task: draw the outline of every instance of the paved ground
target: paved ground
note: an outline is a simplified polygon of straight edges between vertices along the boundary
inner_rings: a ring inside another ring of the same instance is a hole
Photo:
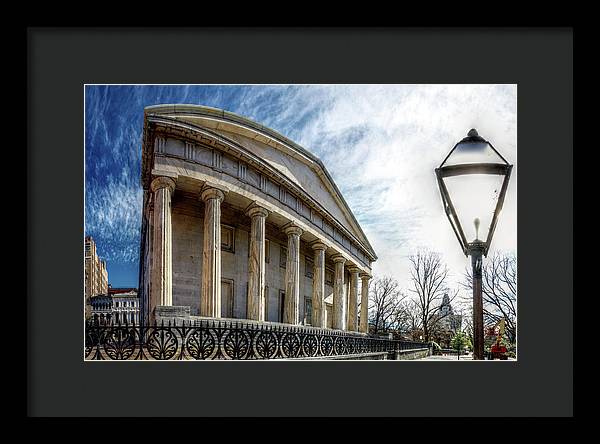
[[[438,355],[434,356],[429,356],[425,358],[419,359],[421,360],[432,361],[457,361],[458,359],[456,355],[452,356],[453,355]],[[460,357],[460,361],[472,361],[472,355],[461,355]]]
[[[425,358],[419,359],[417,360],[430,361],[457,361],[458,359],[456,355],[452,356],[453,355],[437,355],[435,356],[430,356]],[[472,361],[473,359],[472,354],[468,354],[470,355],[461,355],[460,357],[460,361]],[[516,359],[512,358],[509,358],[508,361],[513,361]]]

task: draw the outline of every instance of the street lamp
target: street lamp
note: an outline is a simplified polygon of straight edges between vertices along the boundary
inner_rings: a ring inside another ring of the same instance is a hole
[[[480,136],[475,129],[471,129],[466,137],[456,144],[439,167],[435,171],[445,211],[451,225],[465,255],[471,257],[473,272],[473,359],[478,360],[484,359],[484,340],[482,290],[481,285],[482,256],[487,256],[498,218],[506,193],[512,167],[491,144]],[[480,233],[484,239],[480,240]],[[471,243],[466,239],[472,239]],[[482,227],[484,232],[479,231]]]

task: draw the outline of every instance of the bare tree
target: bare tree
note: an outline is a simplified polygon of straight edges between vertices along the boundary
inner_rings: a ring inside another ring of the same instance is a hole
[[[461,316],[461,329],[464,334],[471,338],[473,337],[473,327],[472,294],[467,298],[461,298],[465,303],[462,304],[459,309],[459,313]]]
[[[516,268],[516,256],[512,253],[506,253],[496,252],[492,257],[484,261],[482,269],[482,286],[483,306],[484,324],[488,327],[495,326],[501,319],[505,319],[505,331],[507,339],[514,344],[516,337],[516,301],[517,297],[516,286],[517,271]],[[467,267],[463,287],[472,291],[472,270]]]
[[[418,340],[422,339],[422,319],[420,313],[419,305],[414,298],[408,298],[403,301],[400,307],[400,311],[398,325],[398,329],[400,333],[410,337],[413,340]]]
[[[400,316],[401,301],[406,297],[400,292],[398,282],[393,278],[389,276],[383,276],[385,277],[375,278],[370,287],[369,301],[370,305],[369,309],[370,323],[372,325],[374,333],[385,332],[395,327]]]
[[[442,296],[449,292],[447,284],[448,270],[447,266],[442,262],[439,253],[428,251],[420,251],[408,257],[411,264],[411,276],[414,289],[409,290],[416,295],[415,300],[425,341],[429,341],[437,325],[445,316],[439,314]],[[457,291],[450,298],[450,302],[456,297]]]

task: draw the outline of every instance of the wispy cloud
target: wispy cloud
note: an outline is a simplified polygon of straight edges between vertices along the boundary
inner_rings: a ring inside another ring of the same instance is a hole
[[[374,266],[374,272],[394,275],[406,286],[408,278],[406,256],[419,248],[429,248],[441,252],[448,263],[455,280],[459,280],[467,262],[444,215],[434,174],[434,170],[457,141],[464,137],[470,128],[475,127],[499,149],[510,162],[516,162],[516,85],[320,85],[300,87],[269,87],[245,96],[243,111],[294,140],[321,158],[333,177],[379,256]],[[516,174],[508,190],[508,196],[492,247],[516,251]]]
[[[494,144],[510,162],[516,163],[516,85],[337,85],[183,86],[88,87],[86,100],[86,230],[102,239],[103,254],[116,261],[137,261],[142,194],[139,183],[143,106],[162,103],[193,103],[221,108],[243,115],[280,132],[318,156],[328,169],[379,256],[374,266],[374,273],[394,275],[403,285],[408,286],[408,254],[423,247],[439,251],[444,256],[455,279],[459,280],[467,261],[461,252],[443,211],[433,171],[454,144],[473,127]],[[516,251],[516,167],[502,214],[492,248]]]

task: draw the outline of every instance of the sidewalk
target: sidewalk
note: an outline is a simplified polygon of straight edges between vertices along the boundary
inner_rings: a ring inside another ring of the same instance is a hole
[[[450,355],[433,355],[419,360],[438,361],[472,361],[472,355],[461,355],[459,360],[455,354],[454,356]]]
[[[453,355],[441,355],[429,356],[425,358],[419,359],[417,360],[436,361],[473,361],[472,353],[468,355],[461,355],[459,360],[456,355],[452,356]],[[516,361],[516,358],[509,358],[505,361]],[[498,360],[494,360],[494,362],[505,362]],[[489,362],[491,361],[486,361]]]

